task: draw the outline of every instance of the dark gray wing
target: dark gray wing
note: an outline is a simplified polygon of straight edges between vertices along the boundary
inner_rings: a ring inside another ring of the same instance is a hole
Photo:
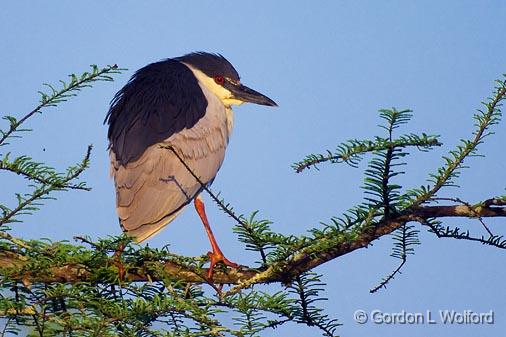
[[[207,101],[196,79],[191,70],[179,61],[168,59],[163,61],[150,64],[138,70],[129,81],[114,97],[104,123],[109,125],[108,136],[111,150],[114,152],[116,160],[121,166],[140,158],[144,152],[149,146],[161,142],[179,131],[193,127],[204,115],[207,107]]]

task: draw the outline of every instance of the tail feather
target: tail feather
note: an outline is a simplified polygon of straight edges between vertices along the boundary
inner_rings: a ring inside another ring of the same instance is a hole
[[[133,238],[135,242],[140,243],[144,241],[157,233],[161,230],[177,217],[184,209],[186,207],[182,207],[182,208],[178,210],[156,222],[152,223],[144,224],[132,230],[128,230],[120,223],[121,227],[125,233]]]

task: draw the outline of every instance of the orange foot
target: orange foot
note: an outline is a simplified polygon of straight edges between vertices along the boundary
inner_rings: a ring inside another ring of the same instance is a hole
[[[227,259],[219,249],[218,251],[208,252],[207,255],[209,256],[210,260],[210,265],[207,276],[209,280],[212,280],[215,265],[221,262],[222,263],[227,266],[233,268],[237,268],[240,266],[239,265]]]
[[[195,208],[200,217],[205,229],[209,239],[212,248],[212,252],[207,252],[210,259],[210,265],[207,276],[208,276],[208,280],[212,281],[213,272],[216,264],[221,262],[227,266],[238,269],[239,265],[230,261],[224,256],[215,239],[205,212],[205,207],[203,202],[199,195],[194,200]]]

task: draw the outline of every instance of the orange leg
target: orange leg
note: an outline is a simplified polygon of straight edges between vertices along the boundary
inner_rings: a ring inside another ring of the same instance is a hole
[[[202,200],[199,196],[194,199],[195,208],[204,226],[211,245],[213,251],[208,253],[210,260],[210,265],[208,273],[207,278],[212,279],[214,267],[217,263],[221,262],[227,266],[234,268],[238,268],[238,265],[225,258],[215,239],[205,212],[205,207]]]

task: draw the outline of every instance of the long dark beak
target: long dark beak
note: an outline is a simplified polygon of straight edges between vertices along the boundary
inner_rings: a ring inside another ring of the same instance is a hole
[[[234,97],[235,98],[242,101],[261,105],[270,106],[278,106],[275,102],[266,96],[246,86],[239,84],[231,83],[227,82],[224,86],[233,93]]]

